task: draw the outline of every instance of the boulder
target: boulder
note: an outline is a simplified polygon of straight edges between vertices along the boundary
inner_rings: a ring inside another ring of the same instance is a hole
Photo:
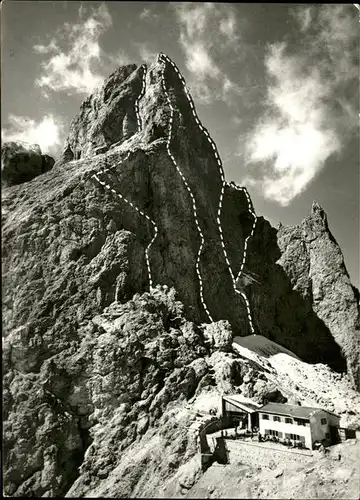
[[[230,351],[232,347],[232,343],[233,335],[230,325],[228,321],[223,320],[215,323],[211,323],[205,327],[204,332],[205,341],[217,349],[223,351]]]

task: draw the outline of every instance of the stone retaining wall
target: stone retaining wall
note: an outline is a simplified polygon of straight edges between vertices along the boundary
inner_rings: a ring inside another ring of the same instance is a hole
[[[253,443],[249,443],[242,441],[225,440],[227,451],[228,449],[228,459],[230,463],[239,463],[257,468],[258,467],[264,467],[272,469],[280,467],[286,467],[290,460],[299,463],[306,463],[313,458],[313,455],[287,450],[278,450],[271,447],[266,448]]]

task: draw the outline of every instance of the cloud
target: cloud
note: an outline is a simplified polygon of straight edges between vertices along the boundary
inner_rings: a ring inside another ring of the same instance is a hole
[[[200,80],[204,80],[207,77],[218,79],[220,74],[220,70],[212,58],[208,50],[205,46],[203,42],[197,41],[193,43],[189,43],[184,39],[183,46],[188,54],[186,64],[189,71],[196,74]]]
[[[228,39],[232,40],[233,38],[237,36],[236,33],[236,22],[235,17],[233,12],[230,12],[227,18],[223,18],[220,20],[219,27],[221,33],[225,35]]]
[[[234,102],[234,98],[235,99],[243,94],[243,88],[238,84],[232,81],[225,75],[223,75],[221,98],[221,99],[225,102],[230,106],[235,103]]]
[[[126,63],[127,59],[123,53],[112,55],[105,54],[99,44],[99,38],[112,24],[112,19],[105,4],[101,4],[98,9],[92,9],[91,14],[86,17],[87,10],[82,4],[79,10],[79,22],[74,24],[65,23],[63,27],[57,31],[55,35],[47,45],[35,45],[33,50],[39,54],[48,56],[46,61],[42,62],[42,74],[35,82],[39,87],[56,91],[72,91],[79,94],[87,94],[92,91],[102,83],[107,71],[117,65]]]
[[[266,198],[285,206],[304,190],[325,166],[327,161],[333,154],[340,153],[352,133],[358,129],[358,105],[359,95],[358,88],[359,58],[358,25],[349,5],[324,5],[316,7],[299,8],[293,12],[293,17],[300,33],[301,51],[294,52],[286,42],[270,45],[265,61],[267,76],[270,81],[264,115],[250,134],[246,150],[246,161],[249,174],[242,182],[258,188]]]
[[[155,20],[159,17],[157,13],[156,15],[152,10],[148,8],[144,8],[138,17],[142,20],[148,21]]]
[[[8,122],[3,126],[2,135],[2,141],[22,141],[31,144],[38,144],[40,147],[43,153],[57,154],[62,143],[61,136],[62,138],[63,126],[62,121],[51,114],[45,115],[41,121],[37,122],[29,118],[10,114],[8,118]]]
[[[147,44],[138,43],[140,44],[136,44],[138,48],[141,59],[146,63],[152,63],[154,60],[157,54],[157,52],[153,51],[149,48]]]
[[[300,31],[302,32],[306,32],[311,24],[314,10],[314,7],[310,6],[303,8],[302,12],[297,11],[296,10],[294,15],[296,19],[294,19],[298,22]]]
[[[226,60],[226,56],[233,51],[237,52],[237,24],[234,12],[230,5],[207,3],[172,3],[176,15],[180,31],[179,42],[184,54],[186,67],[189,72],[189,86],[194,97],[203,104],[209,104],[216,100],[226,101],[229,105],[232,96],[238,93],[238,85],[230,79],[221,61]]]

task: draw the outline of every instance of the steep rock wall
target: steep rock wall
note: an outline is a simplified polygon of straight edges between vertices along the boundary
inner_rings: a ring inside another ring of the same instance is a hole
[[[1,178],[3,187],[8,187],[26,182],[50,170],[54,166],[55,160],[51,156],[42,154],[40,146],[36,144],[30,144],[23,141],[10,141],[2,144],[1,149]]]
[[[263,217],[256,215],[246,189],[226,182],[216,147],[197,117],[193,102],[175,65],[162,54],[150,67],[130,65],[114,73],[97,93],[86,100],[71,126],[66,148],[52,170],[29,181],[3,190],[2,219],[4,373],[4,481],[7,495],[23,496],[128,495],[153,491],[196,453],[196,438],[188,432],[197,416],[191,402],[211,399],[214,411],[222,392],[238,392],[255,399],[282,387],[272,366],[245,359],[230,348],[232,337],[258,333],[289,349],[305,361],[325,363],[339,371],[345,370],[345,355],[353,382],[359,385],[358,293],[350,284],[339,247],[332,237],[322,208],[315,204],[309,217],[299,227],[274,229]],[[332,409],[330,395],[320,403]],[[286,394],[297,392],[294,383]],[[180,304],[170,286],[177,290]]]
[[[313,299],[312,287],[319,275],[319,266],[310,268],[309,254],[298,228],[276,231],[261,217],[256,216],[246,189],[225,182],[221,161],[215,145],[199,120],[184,81],[174,64],[161,54],[150,67],[129,65],[116,71],[95,94],[86,100],[70,127],[70,133],[64,152],[51,171],[28,183],[6,190],[3,197],[4,275],[4,326],[7,331],[24,325],[48,343],[60,328],[63,332],[61,343],[76,330],[81,321],[100,311],[114,300],[126,301],[137,291],[142,292],[158,284],[174,285],[184,305],[187,317],[195,322],[228,319],[235,335],[260,333],[285,346],[307,361],[323,361],[338,370],[346,369],[341,349],[352,358],[350,369],[355,369],[357,352],[358,305],[345,269],[338,259],[333,261],[335,273],[331,274],[333,282],[347,281],[347,296],[338,312],[338,319],[327,320],[317,298]],[[322,241],[318,238],[311,245],[312,262],[321,260]],[[328,309],[335,299],[328,286],[325,292]],[[327,225],[321,233],[331,240]],[[341,255],[339,248],[333,245],[334,252]],[[114,127],[112,135],[103,131]]]

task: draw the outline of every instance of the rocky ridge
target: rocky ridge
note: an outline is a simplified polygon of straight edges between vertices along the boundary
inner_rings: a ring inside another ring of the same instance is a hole
[[[78,276],[104,256],[104,249],[116,248],[121,230],[129,231],[128,258],[138,263],[124,268],[114,261],[99,282],[83,278],[77,287],[78,298],[85,309],[89,296],[96,294],[100,308],[110,304],[114,298],[121,301],[158,283],[176,287],[188,317],[196,322],[227,319],[237,335],[260,333],[285,346],[307,361],[325,361],[338,370],[345,370],[345,356],[359,350],[350,348],[358,337],[358,302],[345,269],[340,251],[336,245],[336,258],[329,252],[330,265],[327,279],[343,282],[338,290],[344,297],[334,343],[333,320],[328,321],[328,301],[319,302],[315,313],[312,294],[313,278],[309,278],[309,253],[297,228],[275,231],[263,217],[256,217],[247,190],[225,181],[220,158],[213,142],[198,119],[183,79],[171,61],[162,56],[149,67],[129,65],[116,71],[97,92],[85,100],[78,116],[73,120],[65,149],[50,175],[33,181],[30,195],[28,183],[14,188],[3,197],[5,217],[3,228],[10,260],[24,249],[18,240],[37,239],[38,248],[30,250],[34,260],[44,246],[45,277],[34,276],[34,261],[28,270],[9,263],[6,267],[13,286],[6,288],[5,313],[9,320],[7,329],[18,323],[18,316],[25,317],[38,310],[33,301],[52,308],[47,277],[54,276],[61,261],[61,274],[69,286],[70,275],[65,271],[70,260]],[[321,250],[322,240],[332,238],[328,228],[318,225],[316,256]],[[317,212],[310,215],[316,227]],[[45,246],[41,231],[48,233]],[[286,243],[291,240],[290,248],[296,255],[290,254]],[[318,270],[319,284],[325,276]],[[357,360],[350,360],[352,373]],[[26,224],[34,225],[30,233],[26,228]],[[18,278],[21,284],[20,291],[16,292]],[[23,293],[31,300],[22,300]],[[37,291],[30,294],[29,286]],[[289,315],[289,309],[297,313]]]
[[[2,166],[1,170],[2,182],[3,187],[7,187],[29,181],[29,180],[50,170],[54,166],[55,160],[51,156],[42,154],[40,146],[36,144],[34,145],[21,141],[13,141],[4,143],[1,148],[1,158]]]
[[[79,329],[68,346],[42,363],[39,370],[32,369],[34,342],[22,328],[14,330],[4,342],[4,361],[6,372],[4,378],[4,446],[7,450],[4,481],[7,494],[18,496],[28,495],[43,496],[63,495],[77,478],[68,495],[83,496],[85,491],[91,491],[121,464],[122,453],[132,446],[138,446],[144,434],[165,433],[172,441],[171,430],[177,427],[178,407],[197,397],[202,390],[209,391],[213,386],[218,391],[231,392],[246,379],[246,384],[255,385],[257,377],[264,380],[261,370],[254,370],[252,361],[239,360],[232,349],[232,331],[226,321],[198,326],[184,319],[182,304],[176,300],[175,292],[164,286],[137,296],[124,304],[114,303]],[[195,433],[187,432],[196,412],[189,405],[181,428],[176,430],[179,435],[179,450],[175,450],[169,470],[175,470],[197,452]],[[129,486],[120,485],[116,495],[127,496],[135,485],[129,470]],[[260,391],[260,395],[267,387],[265,382]]]
[[[6,452],[4,481],[6,494],[17,496],[106,496],[119,497],[158,496],[163,487],[170,488],[172,495],[178,494],[200,475],[197,432],[219,414],[220,395],[224,393],[238,393],[260,403],[267,399],[284,397],[290,401],[301,400],[304,405],[318,405],[342,415],[342,425],[359,426],[359,415],[352,410],[360,406],[360,395],[351,389],[350,381],[325,366],[310,365],[284,354],[265,359],[232,343],[232,332],[228,321],[198,325],[183,318],[184,306],[177,300],[174,289],[157,286],[151,293],[137,294],[125,304],[114,303],[79,329],[70,346],[43,362],[39,371],[29,371],[27,365],[31,363],[32,342],[20,331],[5,340],[4,351],[4,448]]]
[[[237,392],[259,399],[271,389],[286,390],[283,379],[268,377],[264,366],[246,358],[231,346],[233,337],[258,333],[286,347],[304,361],[325,363],[341,373],[347,366],[352,383],[359,384],[359,311],[357,291],[351,286],[340,251],[330,232],[322,209],[315,204],[309,217],[299,227],[273,229],[264,218],[256,216],[246,189],[225,181],[219,155],[206,129],[201,125],[183,79],[173,62],[161,54],[150,67],[130,65],[116,71],[95,94],[86,99],[72,124],[64,151],[51,170],[26,183],[9,187],[3,191],[3,318],[4,332],[5,484],[7,495],[101,495],[139,495],[158,487],[155,480],[147,488],[145,478],[151,475],[160,480],[172,475],[197,454],[196,440],[191,431],[198,401],[207,400],[204,421],[213,417],[221,392]],[[154,441],[161,452],[151,459]]]

